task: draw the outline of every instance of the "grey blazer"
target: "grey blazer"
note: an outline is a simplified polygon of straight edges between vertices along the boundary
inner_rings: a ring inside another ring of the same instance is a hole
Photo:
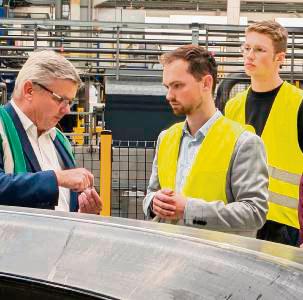
[[[255,237],[258,229],[262,227],[266,220],[266,216],[268,209],[268,177],[267,160],[264,145],[262,141],[258,136],[245,130],[240,136],[235,146],[227,175],[226,186],[226,192],[228,204],[219,199],[215,201],[209,202],[202,199],[187,198],[187,203],[185,209],[183,220],[174,223],[217,231],[229,232],[246,236]],[[158,178],[157,155],[159,144],[164,132],[162,132],[158,138],[156,154],[154,159],[151,176],[146,196],[143,201],[143,210],[148,219],[152,219],[153,215],[151,210],[152,202],[155,192],[161,189]]]

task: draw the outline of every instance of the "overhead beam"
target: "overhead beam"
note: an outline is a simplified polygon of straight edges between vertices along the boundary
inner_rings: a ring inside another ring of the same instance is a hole
[[[176,0],[148,0],[144,1],[138,0],[132,0],[131,2],[128,0],[94,0],[94,8],[113,8],[118,7],[140,9],[138,8],[151,9],[158,9],[177,10],[175,9],[206,11],[227,11],[227,0],[214,0],[210,2],[209,0],[198,0],[194,1]],[[260,0],[241,0],[240,6],[242,11],[249,12],[249,11],[258,12],[303,12],[303,5],[302,0],[292,0],[288,3],[283,0],[266,0],[268,1]]]

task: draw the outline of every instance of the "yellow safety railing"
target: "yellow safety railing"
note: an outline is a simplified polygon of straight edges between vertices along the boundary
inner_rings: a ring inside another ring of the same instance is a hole
[[[296,80],[295,82],[295,86],[298,88],[300,88],[300,81]]]
[[[83,145],[84,141],[84,137],[83,135],[85,131],[84,124],[84,118],[79,113],[77,116],[77,126],[75,127],[73,127],[73,132],[78,134],[80,135],[76,135],[72,136],[72,140],[75,144],[79,145]],[[78,109],[77,107],[77,112],[80,113],[84,112],[84,108],[80,107]]]
[[[109,130],[102,130],[100,138],[100,196],[104,203],[104,206],[102,210],[101,215],[106,216],[111,216],[111,192],[112,170],[112,132]]]

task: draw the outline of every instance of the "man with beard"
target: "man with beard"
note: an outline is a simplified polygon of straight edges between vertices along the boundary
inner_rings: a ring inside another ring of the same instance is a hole
[[[213,56],[203,48],[193,45],[186,45],[162,56],[160,61],[163,65],[163,83],[167,90],[167,100],[176,115],[186,115],[185,122],[178,123],[161,133],[158,139],[157,148],[147,193],[143,203],[144,212],[147,217],[179,224],[207,229],[237,233],[243,235],[255,237],[257,231],[265,222],[267,210],[268,186],[268,176],[264,146],[261,139],[238,124],[224,117],[215,107],[213,99],[217,76],[217,67]]]

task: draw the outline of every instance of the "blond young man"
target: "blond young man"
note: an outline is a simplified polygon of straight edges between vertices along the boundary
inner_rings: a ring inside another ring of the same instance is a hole
[[[209,52],[202,48],[194,45],[186,45],[166,54],[162,57],[163,71],[163,83],[167,90],[166,98],[175,114],[186,116],[186,121],[174,125],[160,134],[147,193],[143,203],[144,212],[149,219],[154,217],[167,222],[220,231],[230,232],[252,237],[256,237],[256,232],[265,222],[267,210],[268,184],[268,176],[264,146],[261,140],[258,136],[247,131],[241,125],[226,118],[215,108],[213,97],[217,78],[217,68],[215,60]],[[256,172],[250,172],[250,168],[255,168]]]
[[[258,238],[291,245],[298,245],[298,202],[300,177],[303,170],[303,106],[302,102],[303,94],[301,90],[281,79],[279,71],[285,59],[287,48],[287,30],[278,23],[273,21],[262,21],[249,26],[246,30],[246,38],[242,49],[245,71],[251,78],[251,86],[243,92],[237,95],[226,104],[225,115],[230,118],[243,124],[248,124],[253,126],[256,132],[263,140],[267,151],[270,180],[269,185],[269,211],[266,224],[258,233]]]

